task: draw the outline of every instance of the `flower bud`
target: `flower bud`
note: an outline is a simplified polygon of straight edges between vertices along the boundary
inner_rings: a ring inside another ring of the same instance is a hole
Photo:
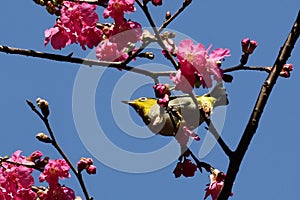
[[[42,113],[46,119],[48,117],[50,112],[49,109],[48,102],[46,100],[39,98],[37,98],[36,101],[39,108],[41,109]]]
[[[47,135],[43,133],[38,133],[36,136],[37,139],[42,142],[47,143],[52,143],[52,142],[51,138]]]
[[[246,39],[242,39],[241,43],[242,47],[242,52],[247,53],[248,52],[248,48],[250,43],[250,38],[244,38]]]
[[[38,151],[36,151],[32,153],[27,159],[29,161],[30,161],[34,162],[42,157],[42,152]]]
[[[86,170],[88,174],[96,174],[96,166],[92,165],[91,166],[90,164]]]
[[[252,54],[255,49],[258,45],[257,41],[253,40],[251,40],[250,43],[248,50],[248,54]]]
[[[166,21],[167,20],[171,18],[171,12],[169,11],[167,11],[165,17]]]
[[[293,69],[293,68],[292,64],[285,64],[282,69],[282,70],[279,75],[282,77],[287,78],[289,78],[291,74],[290,73]]]
[[[86,169],[88,165],[87,164],[86,159],[85,161],[82,157],[77,163],[77,168],[80,173],[82,170]]]

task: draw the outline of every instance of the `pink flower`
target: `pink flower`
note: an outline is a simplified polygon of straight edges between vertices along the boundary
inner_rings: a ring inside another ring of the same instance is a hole
[[[107,8],[105,9],[103,14],[105,19],[106,18],[110,17],[114,18],[115,22],[118,23],[118,22],[123,20],[124,16],[124,12],[128,12],[127,13],[136,11],[135,10],[134,3],[135,0],[109,0]]]
[[[52,200],[56,199],[61,200],[74,200],[75,198],[75,194],[73,190],[72,189],[65,186],[57,186],[53,187],[49,186],[51,187],[47,190],[45,191],[39,191],[38,194],[40,199],[43,200]]]
[[[25,199],[29,200],[33,200],[37,199],[37,194],[34,192],[33,192],[31,188],[22,188],[20,189],[19,189],[14,197],[15,200],[25,200]]]
[[[21,165],[6,163],[2,163],[2,167],[0,169],[0,184],[1,190],[4,196],[12,196],[14,197],[22,188],[26,189],[30,189],[34,182],[34,180],[31,174],[33,171],[33,169]],[[8,160],[16,163],[20,163],[28,165],[33,165],[34,163],[27,161],[25,156],[21,156],[21,151],[19,150],[12,155],[12,157]]]
[[[70,33],[70,31],[59,23],[58,22],[53,26],[55,27],[45,30],[44,35],[45,33],[45,40],[44,45],[46,46],[51,40],[51,44],[53,48],[59,50],[65,47],[65,46],[76,42],[76,39],[74,34]]]
[[[60,18],[63,25],[68,28],[73,32],[75,32],[80,33],[81,29],[86,26],[95,26],[95,24],[99,21],[97,13],[95,11],[97,7],[98,6],[86,3],[81,3],[81,4],[73,2],[65,1],[63,6],[61,10],[61,16]]]
[[[97,56],[98,60],[105,61],[124,61],[128,56],[125,52],[121,51],[120,52],[116,43],[113,43],[108,40],[105,40],[97,47],[96,52],[96,58]]]
[[[92,49],[94,47],[95,47],[101,42],[103,34],[102,30],[99,29],[94,26],[92,27],[88,26],[84,28],[83,28],[81,33],[82,34],[78,35],[78,41],[80,44],[83,50],[86,50],[85,44],[88,48]]]
[[[214,169],[212,172],[212,174],[210,176],[210,184],[208,184],[208,187],[204,190],[206,190],[206,194],[205,195],[204,200],[207,199],[208,196],[211,196],[212,198],[212,200],[217,200],[219,194],[223,187],[225,178],[226,176],[222,171],[221,173],[218,169]],[[234,194],[232,193],[229,195],[231,196]]]
[[[205,49],[204,45],[200,44],[194,44],[189,38],[180,42],[178,46],[177,57],[180,64],[180,72],[179,69],[176,76],[171,76],[171,80],[176,84],[177,88],[185,92],[189,92],[193,89],[196,79],[197,74],[198,78],[202,83],[203,87],[212,87],[212,75],[216,81],[221,81],[223,75],[222,71],[217,63],[217,62],[222,60],[226,57],[231,55],[229,49],[224,49],[220,48],[213,50],[209,55],[209,51],[211,46],[207,49]]]
[[[142,27],[139,23],[129,20],[123,19],[114,25],[110,35],[109,40],[114,43],[117,43],[119,48],[123,48],[128,46],[128,43],[136,43],[136,42],[141,40],[142,32]]]
[[[95,11],[98,6],[85,3],[79,3],[64,1],[64,5],[61,9],[61,14],[60,18],[53,27],[45,31],[45,45],[47,45],[51,39],[51,44],[54,49],[59,49],[63,48],[67,45],[79,42],[83,50],[85,50],[85,44],[90,48],[97,46],[102,39],[103,32],[95,26],[98,21],[98,16]]]
[[[177,178],[181,176],[182,175],[186,177],[190,177],[194,176],[197,169],[197,167],[193,162],[192,164],[191,160],[185,158],[183,162],[182,163],[180,162],[177,163],[176,167],[173,172],[175,176],[175,178]]]
[[[180,68],[176,73],[176,75],[175,76],[171,74],[170,77],[171,80],[176,84],[176,88],[186,93],[191,92],[193,89],[194,84],[196,80],[196,77],[193,71],[185,70],[184,69],[185,74],[182,74],[182,72]]]
[[[52,186],[56,186],[58,183],[58,179],[60,178],[65,179],[63,178],[68,178],[70,177],[69,170],[70,168],[66,161],[62,159],[57,159],[59,160],[49,160],[47,165],[45,167],[44,171],[40,174],[39,179],[40,183],[41,182],[45,181],[49,183],[50,187]]]

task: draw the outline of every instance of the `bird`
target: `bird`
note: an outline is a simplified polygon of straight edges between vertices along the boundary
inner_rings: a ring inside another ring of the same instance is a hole
[[[223,86],[222,82],[219,82],[210,92],[205,94],[201,96],[195,96],[197,101],[198,106],[194,102],[192,98],[188,95],[170,96],[169,102],[167,107],[160,106],[157,102],[158,98],[144,97],[140,97],[136,99],[132,100],[126,100],[121,102],[130,105],[134,109],[151,131],[155,134],[165,136],[176,136],[177,132],[184,126],[185,126],[192,130],[198,127],[205,121],[205,117],[209,117],[212,113],[213,108],[220,106],[226,106],[229,102],[227,97],[226,90]]]

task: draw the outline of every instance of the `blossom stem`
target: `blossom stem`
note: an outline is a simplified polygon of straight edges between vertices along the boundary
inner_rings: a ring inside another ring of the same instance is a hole
[[[164,29],[165,28],[181,13],[187,8],[190,3],[184,3],[183,2],[182,7],[179,8],[169,19],[164,21],[158,30],[158,33],[161,33]],[[127,64],[146,48],[147,46],[153,42],[154,41],[145,41],[139,49],[133,53],[125,60],[124,64]]]
[[[41,172],[44,171],[40,168],[36,167],[36,165],[34,164],[28,164],[24,163],[16,162],[0,157],[0,165],[3,163],[7,163],[12,164],[18,166],[23,166],[28,168],[32,168]]]
[[[107,2],[106,4],[102,2],[100,1],[102,0],[67,0],[71,2],[82,3],[87,3],[101,6],[106,7],[107,6]]]
[[[169,60],[170,60],[172,64],[175,68],[177,70],[179,69],[179,65],[175,60],[173,56],[171,54],[167,49],[160,36],[160,34],[156,26],[148,9],[147,5],[143,5],[139,0],[136,0],[137,3],[143,11],[153,30],[157,39],[157,43],[161,46],[162,49],[166,51],[166,55]]]
[[[83,192],[86,199],[87,200],[92,200],[93,198],[89,196],[88,192],[85,185],[84,181],[83,181],[81,173],[79,173],[71,162],[58,143],[53,132],[48,120],[47,117],[45,117],[39,112],[31,101],[27,100],[26,101],[27,103],[31,108],[39,117],[42,120],[46,127],[50,135],[52,141],[51,143],[54,147],[59,153],[67,163],[70,167],[73,172],[77,178],[79,182]]]
[[[208,127],[208,129],[212,134],[215,138],[222,149],[226,155],[230,158],[233,152],[232,151],[225,142],[222,138],[213,124],[209,118],[207,117],[206,116],[202,109],[201,108],[200,113],[201,117],[204,119]],[[189,94],[189,95],[192,99],[195,104],[198,105],[198,102],[195,96],[191,91]]]
[[[189,148],[187,150],[188,152],[191,156],[195,162],[197,166],[201,173],[202,171],[202,167],[208,172],[210,172],[211,166],[211,165],[205,162],[201,162],[193,153]]]
[[[269,75],[266,79],[262,86],[261,90],[246,127],[239,143],[236,149],[231,156],[223,188],[219,195],[218,200],[227,200],[229,197],[236,177],[243,159],[249,146],[252,139],[258,127],[261,116],[269,98],[274,85],[275,85],[277,80],[284,65],[287,61],[290,56],[295,45],[299,37],[300,33],[300,12],[299,10],[297,18],[284,44],[280,50],[276,60]]]
[[[161,31],[169,25],[177,16],[185,10],[185,8],[186,8],[190,5],[192,1],[184,1],[182,5],[169,19],[165,20],[158,30],[159,33],[161,33]]]
[[[256,71],[264,71],[269,73],[271,71],[269,66],[248,66],[238,65],[236,66],[224,69],[223,71],[224,73],[229,72],[239,71],[241,70]]]

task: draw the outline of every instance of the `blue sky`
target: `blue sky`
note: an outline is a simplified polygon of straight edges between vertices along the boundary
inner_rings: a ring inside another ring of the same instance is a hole
[[[0,53],[0,86],[1,90],[0,109],[2,143],[0,147],[0,155],[10,155],[20,148],[26,156],[37,149],[53,158],[61,158],[51,146],[39,143],[34,137],[37,132],[47,132],[41,121],[30,111],[25,102],[26,98],[34,101],[38,96],[47,99],[50,104],[51,113],[49,118],[59,143],[75,164],[80,157],[93,157],[98,170],[95,176],[84,176],[90,194],[96,199],[107,199],[111,200],[122,199],[203,199],[205,186],[209,181],[207,173],[197,173],[195,177],[174,179],[172,172],[177,162],[175,161],[162,169],[146,173],[126,173],[105,165],[87,150],[92,150],[82,141],[83,137],[76,128],[75,118],[76,114],[91,122],[86,116],[72,110],[74,86],[78,83],[79,70],[88,70],[96,73],[103,73],[95,91],[95,112],[107,138],[121,148],[132,152],[143,153],[160,149],[171,142],[171,138],[149,137],[149,133],[140,132],[145,138],[133,137],[123,132],[114,119],[112,104],[128,111],[126,105],[121,104],[122,96],[114,93],[116,89],[122,90],[125,96],[132,93],[132,98],[140,96],[153,96],[151,82],[138,74],[129,79],[133,82],[146,80],[142,86],[136,85],[135,90],[126,90],[126,85],[117,81],[129,74],[114,69],[108,70],[84,68],[77,64],[63,63]],[[298,66],[300,62],[300,50],[298,42],[289,61],[295,67],[290,79],[279,78],[266,107],[256,134],[244,159],[233,189],[234,195],[231,199],[251,200],[256,199],[297,199],[298,182],[300,163],[298,157],[300,151],[298,130],[300,107],[297,103],[300,96],[298,87],[300,83]],[[271,3],[257,0],[250,1],[195,1],[168,27],[186,35],[207,46],[230,48],[232,56],[223,63],[224,68],[238,65],[241,53],[240,42],[242,38],[249,37],[258,41],[259,45],[247,64],[255,66],[269,66],[273,64],[280,48],[288,34],[299,10],[299,2],[293,0],[286,2],[275,0]],[[90,51],[83,52],[79,46],[73,45],[60,51],[53,51],[50,46],[43,47],[44,30],[53,26],[56,17],[47,14],[45,9],[29,1],[2,1],[0,44],[16,47],[63,54],[67,55],[72,51],[76,57],[87,57]],[[225,124],[221,134],[231,148],[235,148],[245,127],[266,74],[262,72],[243,72],[233,72],[234,79],[232,83],[225,85],[228,93],[229,104],[226,110]],[[228,162],[227,158],[217,145],[202,159],[221,170],[226,171]],[[182,1],[171,1],[163,0],[164,6],[156,9],[152,9],[157,25],[162,21],[165,12],[169,10],[173,13],[180,5]],[[113,153],[104,151],[105,155],[118,159],[128,167],[143,165],[136,160],[129,161]],[[133,119],[139,128],[143,124],[131,109],[130,113],[131,119],[122,112],[116,115],[126,122]],[[61,182],[74,189],[77,195],[83,196],[74,177]],[[191,147],[197,154],[207,133],[201,126],[198,132],[202,140],[198,143],[193,143]],[[158,55],[154,61],[131,62],[132,67],[144,64],[162,63],[171,66]],[[141,21],[145,27],[149,25],[139,11],[131,17]],[[102,145],[103,141],[94,141],[96,150]],[[166,161],[159,158],[152,161],[158,163]],[[86,85],[91,81],[87,78],[86,82],[79,82]],[[195,92],[200,94],[207,91],[198,90]],[[171,156],[163,154],[164,159]],[[86,105],[88,109],[92,105]],[[86,110],[83,105],[82,111]]]

